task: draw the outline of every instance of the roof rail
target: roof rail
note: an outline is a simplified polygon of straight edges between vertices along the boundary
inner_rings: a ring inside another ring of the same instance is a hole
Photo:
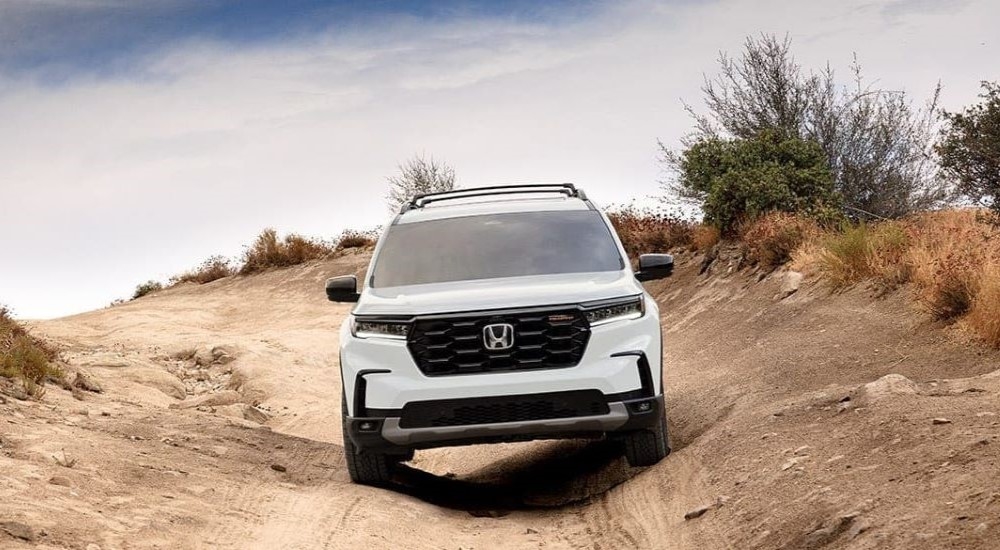
[[[434,202],[484,196],[535,193],[557,193],[586,201],[587,197],[583,190],[577,188],[571,183],[564,183],[560,184],[536,184],[504,185],[452,190],[440,192],[419,194],[401,207],[400,214],[412,209],[420,208]]]

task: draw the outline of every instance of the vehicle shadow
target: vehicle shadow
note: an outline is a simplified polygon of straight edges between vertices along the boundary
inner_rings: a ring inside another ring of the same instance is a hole
[[[530,452],[503,459],[463,477],[439,476],[405,465],[400,465],[395,474],[392,489],[442,507],[468,511],[474,515],[497,516],[511,510],[565,506],[597,496],[626,481],[641,471],[629,467],[623,457],[619,445],[608,441],[561,441],[541,443]]]

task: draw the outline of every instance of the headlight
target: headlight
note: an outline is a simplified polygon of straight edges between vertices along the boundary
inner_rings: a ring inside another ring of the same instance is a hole
[[[352,317],[351,322],[351,331],[353,336],[360,338],[378,338],[406,340],[409,328],[409,323],[403,322],[368,320],[360,320]]]
[[[642,317],[644,313],[644,302],[641,296],[630,300],[589,310],[584,313],[591,327],[601,325],[616,321],[630,319],[634,319]]]

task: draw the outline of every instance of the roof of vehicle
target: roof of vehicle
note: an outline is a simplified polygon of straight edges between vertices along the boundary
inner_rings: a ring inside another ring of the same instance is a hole
[[[498,197],[477,197],[432,204],[418,209],[410,210],[398,216],[395,222],[399,224],[458,217],[504,213],[550,211],[588,210],[593,208],[587,201],[576,198],[557,195],[543,198],[535,196],[528,197],[507,195]]]
[[[501,213],[547,211],[584,210],[593,210],[594,206],[590,202],[583,191],[568,183],[540,184],[508,185],[473,188],[461,188],[450,191],[418,195],[403,206],[394,223],[410,223],[438,219]]]

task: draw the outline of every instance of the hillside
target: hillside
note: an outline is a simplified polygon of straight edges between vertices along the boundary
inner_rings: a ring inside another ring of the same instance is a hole
[[[1000,353],[972,345],[960,331],[930,321],[914,310],[906,287],[876,299],[862,288],[834,294],[808,278],[793,294],[783,296],[784,273],[731,272],[723,258],[699,276],[700,255],[680,255],[676,277],[648,285],[661,304],[665,333],[665,382],[674,453],[654,468],[630,469],[606,444],[577,442],[542,442],[423,451],[398,475],[396,491],[350,484],[340,444],[337,328],[350,307],[325,301],[321,284],[328,276],[365,270],[367,256],[351,253],[341,258],[200,285],[182,285],[112,308],[34,324],[33,331],[62,347],[71,371],[82,371],[102,393],[51,388],[42,401],[0,401],[0,544],[4,548],[452,548],[982,548],[1000,538],[1000,440]]]

